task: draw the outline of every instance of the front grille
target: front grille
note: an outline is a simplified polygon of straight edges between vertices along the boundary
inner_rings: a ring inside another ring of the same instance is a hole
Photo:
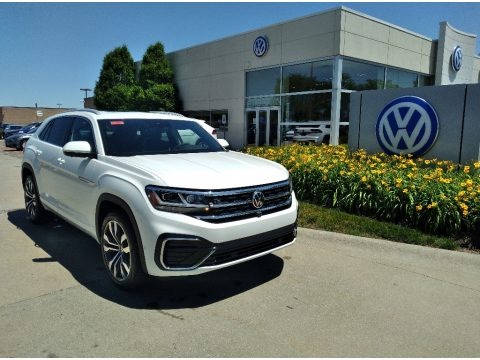
[[[271,250],[290,243],[294,241],[296,234],[296,224],[291,225],[270,232],[257,235],[242,239],[216,245],[215,252],[202,263],[201,266],[214,266],[223,264],[258,254],[267,251]]]
[[[209,212],[193,215],[197,219],[213,223],[221,223],[257,217],[286,209],[290,207],[292,203],[292,198],[289,180],[285,181],[261,186],[219,191],[210,191],[208,194],[210,205]],[[257,210],[252,204],[252,197],[255,192],[261,192],[264,196],[264,203],[262,207]]]

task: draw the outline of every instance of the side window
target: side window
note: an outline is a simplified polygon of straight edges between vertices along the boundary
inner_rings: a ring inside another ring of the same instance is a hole
[[[69,141],[87,141],[90,145],[93,151],[95,148],[95,144],[92,127],[90,123],[87,119],[79,117],[80,118],[76,118],[73,124],[72,131],[68,140]]]
[[[189,129],[179,129],[178,132],[179,135],[183,144],[186,144],[195,145],[199,139],[200,138],[193,130]]]
[[[60,117],[55,119],[47,135],[46,141],[54,145],[58,146],[63,147],[67,141],[67,136],[70,132],[71,126],[72,126],[73,118],[71,117]]]
[[[39,140],[40,139],[43,141],[47,141],[48,136],[52,128],[55,121],[56,120],[51,120],[47,125],[42,131],[39,136]]]

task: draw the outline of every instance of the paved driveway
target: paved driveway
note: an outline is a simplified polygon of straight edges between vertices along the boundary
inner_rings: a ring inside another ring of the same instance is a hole
[[[20,159],[0,149],[2,191],[0,195],[0,273],[1,281],[0,304],[0,357],[325,357],[480,357],[480,255],[425,248],[305,229],[300,229],[297,243],[277,253],[238,266],[200,276],[173,280],[151,279],[145,288],[136,293],[122,292],[112,285],[103,269],[98,246],[94,240],[60,220],[41,226],[33,226],[26,220],[19,177]]]

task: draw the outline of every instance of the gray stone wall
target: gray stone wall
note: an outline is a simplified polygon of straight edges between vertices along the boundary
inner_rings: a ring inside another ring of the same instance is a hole
[[[466,163],[470,161],[480,159],[480,84],[473,85],[456,85],[356,92],[351,95],[350,108],[349,146],[352,151],[361,148],[371,153],[381,152],[406,154],[410,153],[424,158],[449,160],[459,163]],[[438,130],[434,119],[438,119]]]

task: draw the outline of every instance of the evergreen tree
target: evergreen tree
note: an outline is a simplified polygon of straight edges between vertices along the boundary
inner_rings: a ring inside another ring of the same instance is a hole
[[[155,84],[171,84],[173,81],[173,71],[167,58],[164,51],[164,47],[159,41],[153,45],[149,46],[144,55],[141,65],[139,75],[139,82],[142,87],[146,89]]]
[[[118,47],[105,56],[102,69],[94,91],[94,97],[95,105],[99,110],[122,111],[136,110],[143,111],[164,111],[181,110],[181,102],[178,91],[173,82],[173,71],[165,54],[163,45],[159,42],[149,47],[144,55],[140,69],[138,82],[135,77],[135,65],[132,57],[126,46]]]
[[[113,50],[105,56],[102,69],[94,91],[94,99],[96,108],[100,110],[133,110],[131,98],[132,88],[136,84],[135,77],[135,67],[133,59],[127,47],[124,45]]]
[[[159,42],[149,46],[143,57],[139,73],[139,83],[144,91],[143,103],[138,103],[140,110],[147,111],[153,111],[157,110],[170,111],[175,110],[176,94],[173,82],[173,71],[165,54],[163,45]]]

